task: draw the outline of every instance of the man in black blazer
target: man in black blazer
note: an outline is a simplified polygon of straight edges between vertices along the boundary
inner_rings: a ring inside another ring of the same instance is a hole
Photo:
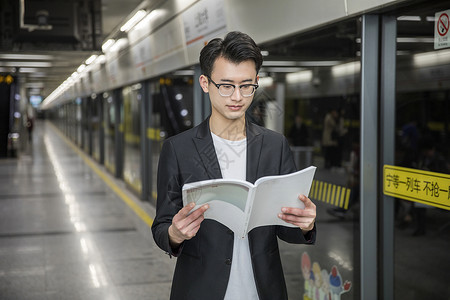
[[[262,63],[260,49],[248,35],[238,32],[231,32],[223,39],[213,39],[202,49],[200,56],[201,74],[199,81],[204,92],[209,93],[212,110],[210,117],[196,127],[166,140],[162,147],[158,170],[156,217],[152,226],[153,237],[158,246],[171,256],[178,257],[172,284],[171,300],[258,299],[263,300],[288,299],[278,246],[278,238],[290,243],[313,244],[316,236],[315,222],[316,208],[309,198],[299,194],[299,200],[305,203],[305,209],[283,208],[278,217],[298,227],[266,226],[254,228],[244,240],[236,237],[232,231],[217,221],[203,218],[208,207],[208,203],[188,215],[194,205],[182,205],[182,187],[185,183],[218,178],[240,178],[253,183],[262,176],[287,174],[296,171],[293,157],[285,137],[277,133],[251,123],[246,119],[245,114],[253,99],[258,80],[258,73]]]

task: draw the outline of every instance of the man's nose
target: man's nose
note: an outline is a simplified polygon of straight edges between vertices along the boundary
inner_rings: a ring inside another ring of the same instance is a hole
[[[241,101],[243,97],[242,96],[241,91],[240,93],[240,89],[237,85],[234,90],[232,96],[231,94],[231,99],[235,101]]]

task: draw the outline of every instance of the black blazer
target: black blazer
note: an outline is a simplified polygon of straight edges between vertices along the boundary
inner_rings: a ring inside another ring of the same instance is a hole
[[[195,237],[185,242],[175,251],[169,246],[168,228],[171,224],[173,216],[182,208],[182,186],[186,183],[209,179],[222,178],[221,172],[209,128],[209,118],[196,127],[166,140],[162,147],[158,168],[156,216],[152,226],[153,237],[158,246],[168,254],[178,256],[172,284],[171,300],[209,300],[224,299],[231,267],[234,239],[233,232],[223,225],[213,220],[205,219]],[[304,237],[300,229],[281,226],[264,226],[253,229],[248,235],[253,269],[257,290],[260,300],[288,299],[284,277],[279,253],[277,237],[289,243],[314,244],[316,233],[315,228]],[[259,178],[264,176],[286,174],[296,171],[294,160],[287,141],[282,135],[251,123],[247,122],[246,126],[247,142],[247,181],[254,183]]]

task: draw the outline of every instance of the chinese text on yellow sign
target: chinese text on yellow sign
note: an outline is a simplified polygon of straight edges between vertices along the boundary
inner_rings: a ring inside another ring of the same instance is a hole
[[[384,168],[384,182],[383,186],[384,190],[384,194],[395,197],[422,203],[445,209],[450,210],[450,175],[447,174],[431,172],[395,166],[385,165]]]

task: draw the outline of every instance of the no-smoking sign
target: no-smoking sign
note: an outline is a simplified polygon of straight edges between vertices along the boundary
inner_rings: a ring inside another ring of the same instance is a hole
[[[446,10],[446,11],[439,12],[435,14],[435,24],[434,45],[434,49],[438,49],[450,47],[450,36],[449,32],[450,22],[449,16],[450,14],[450,10]]]

